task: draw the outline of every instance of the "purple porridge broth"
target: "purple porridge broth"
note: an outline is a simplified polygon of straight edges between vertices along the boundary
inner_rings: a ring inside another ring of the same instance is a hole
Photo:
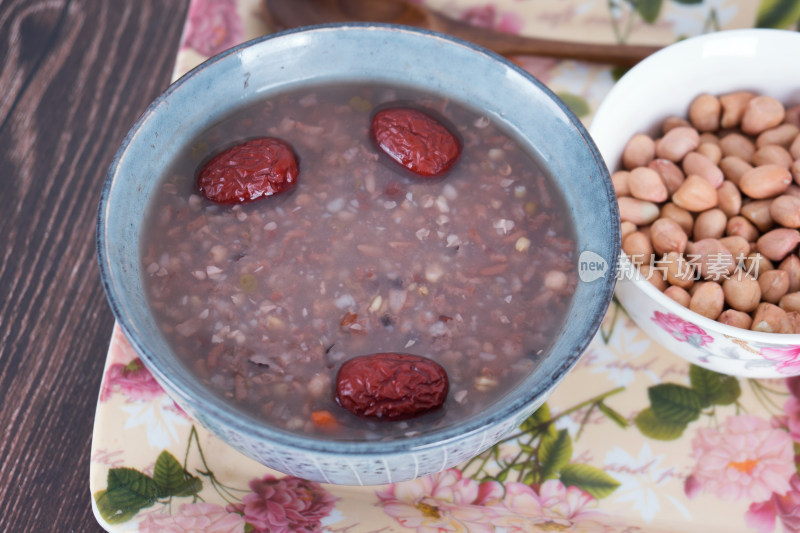
[[[564,201],[534,158],[488,117],[446,99],[402,87],[360,86],[314,87],[274,96],[228,117],[201,135],[169,169],[150,207],[141,245],[145,285],[150,305],[167,341],[189,370],[210,389],[244,411],[289,432],[348,440],[401,438],[449,425],[479,413],[499,400],[528,375],[560,332],[577,280],[573,229]],[[380,351],[423,355],[440,363],[449,374],[450,388],[443,408],[402,423],[362,419],[342,409],[335,401],[335,375],[344,360]],[[276,136],[291,144],[299,159],[300,175],[293,191],[240,206],[217,206],[198,195],[194,180],[202,163],[226,147],[257,136]],[[370,140],[369,127],[373,107],[393,101],[409,102],[446,120],[464,144],[459,162],[441,179],[419,179],[382,155]],[[316,427],[310,414],[327,410],[337,419],[334,426]]]

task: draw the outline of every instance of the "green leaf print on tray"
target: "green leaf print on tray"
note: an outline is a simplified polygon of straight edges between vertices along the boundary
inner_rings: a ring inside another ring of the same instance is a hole
[[[648,388],[650,406],[640,411],[634,420],[635,424],[644,435],[653,439],[665,441],[679,439],[689,424],[699,419],[701,414],[713,415],[713,410],[704,413],[704,409],[734,404],[741,394],[738,378],[722,375],[692,364],[689,371],[690,387],[672,383],[657,384]]]
[[[769,28],[790,29],[788,28],[800,29],[800,3],[795,0],[763,0],[759,7],[756,23],[756,27],[765,28]]]
[[[463,465],[461,472],[473,479],[483,482],[491,481],[504,482],[513,480],[529,485],[538,485],[548,480],[560,480],[563,485],[577,487],[598,499],[608,496],[619,486],[619,482],[608,474],[590,465],[573,463],[573,439],[567,429],[556,430],[555,421],[586,408],[582,422],[574,438],[579,440],[582,429],[595,409],[609,418],[624,429],[628,425],[624,417],[604,404],[603,400],[623,391],[622,386],[612,390],[580,403],[554,416],[546,403],[521,424],[518,432],[513,433],[485,452],[475,457]],[[509,459],[501,458],[500,448],[507,442],[516,442],[519,448],[517,453]],[[489,464],[497,465],[494,469]]]
[[[177,497],[196,496],[202,488],[202,480],[188,473],[172,454],[165,450],[158,457],[155,464],[153,478],[133,468],[122,467],[109,469],[107,488],[94,494],[98,509],[102,517],[111,524],[127,521],[143,509],[154,505],[157,501]]]

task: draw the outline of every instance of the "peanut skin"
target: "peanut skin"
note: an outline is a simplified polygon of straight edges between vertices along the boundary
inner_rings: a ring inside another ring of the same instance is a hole
[[[688,308],[691,300],[691,295],[684,289],[674,285],[670,285],[664,292],[664,294],[681,305]]]
[[[699,212],[716,207],[718,200],[716,188],[709,182],[700,176],[694,175],[689,175],[684,182],[673,195],[672,200],[675,205],[692,212]]]
[[[733,309],[727,309],[721,313],[718,318],[718,322],[743,329],[750,329],[752,324],[752,317],[747,313]]]
[[[767,302],[763,302],[758,305],[753,316],[752,330],[757,331],[771,333],[792,333],[794,328],[792,323],[788,317],[786,311],[775,305]]]
[[[800,332],[800,104],[787,109],[774,97],[736,90],[722,95],[698,94],[687,107],[686,118],[674,115],[662,121],[660,138],[636,133],[623,148],[620,169],[612,175],[622,220],[622,248],[633,260],[642,276],[676,302],[704,316],[736,327],[774,333]]]
[[[654,251],[660,255],[670,252],[682,253],[686,249],[688,238],[686,234],[677,222],[669,218],[659,218],[650,226],[650,238]]]
[[[725,298],[725,302],[732,308],[740,311],[749,312],[755,310],[761,300],[761,290],[758,281],[751,277],[738,268],[731,276],[724,280],[722,286]]]
[[[714,320],[722,313],[725,300],[723,289],[718,283],[712,281],[701,284],[691,297],[689,308],[693,311],[701,315]]]

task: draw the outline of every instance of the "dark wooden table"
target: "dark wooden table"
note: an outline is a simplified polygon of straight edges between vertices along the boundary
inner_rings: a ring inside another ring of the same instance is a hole
[[[0,428],[0,532],[60,531],[77,532],[102,531],[92,515],[89,488],[89,459],[94,413],[107,346],[114,322],[99,280],[94,243],[95,219],[101,185],[118,145],[139,114],[169,83],[189,0],[0,0],[0,398]]]

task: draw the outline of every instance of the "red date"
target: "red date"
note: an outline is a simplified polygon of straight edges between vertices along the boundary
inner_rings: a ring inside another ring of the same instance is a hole
[[[343,364],[337,375],[336,400],[342,407],[359,416],[391,420],[399,420],[411,418],[441,407],[448,393],[449,381],[445,370],[437,363],[427,358],[417,355],[394,353],[378,353],[353,358]]]
[[[448,170],[457,160],[461,152],[461,144],[454,134],[435,118],[421,111],[410,108],[389,108],[377,112],[372,118],[371,133],[374,143],[394,161],[418,175],[426,177],[436,177]]]
[[[234,146],[218,154],[205,164],[198,175],[197,184],[199,191],[206,198],[219,204],[232,204],[249,202],[285,191],[293,187],[299,174],[297,159],[290,146],[280,139],[266,137],[253,139]]]

